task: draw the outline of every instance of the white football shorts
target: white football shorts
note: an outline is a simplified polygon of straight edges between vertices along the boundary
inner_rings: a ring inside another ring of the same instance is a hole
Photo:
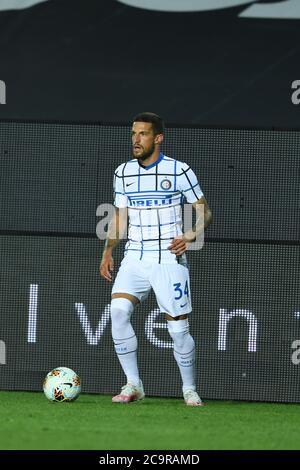
[[[167,313],[174,317],[192,312],[191,301],[189,270],[187,266],[178,263],[160,264],[142,260],[136,260],[131,258],[125,257],[122,261],[112,288],[112,293],[125,293],[130,294],[138,298],[140,302],[146,300],[150,292],[151,288],[153,288],[159,308],[161,313]]]

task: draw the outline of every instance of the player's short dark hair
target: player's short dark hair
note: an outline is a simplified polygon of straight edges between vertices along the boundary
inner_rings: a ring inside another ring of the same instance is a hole
[[[151,123],[155,135],[164,133],[164,122],[162,118],[156,114],[149,112],[143,112],[134,117],[133,122],[144,122]]]

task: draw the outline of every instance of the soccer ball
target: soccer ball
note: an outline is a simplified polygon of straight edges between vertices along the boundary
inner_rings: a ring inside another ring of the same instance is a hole
[[[47,398],[51,401],[61,402],[64,401],[74,401],[79,395],[81,391],[81,382],[79,377],[72,369],[65,367],[58,367],[49,372],[46,377],[43,383],[43,390]]]

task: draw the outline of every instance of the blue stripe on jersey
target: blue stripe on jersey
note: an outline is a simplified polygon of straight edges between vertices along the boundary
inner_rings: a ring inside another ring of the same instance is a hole
[[[134,191],[128,192],[126,191],[125,195],[130,194],[134,194],[134,193],[138,194],[139,192],[146,193],[152,193],[155,191],[151,190],[145,190],[141,191]],[[179,192],[175,193],[174,190],[165,190],[159,191],[160,190],[154,192],[157,193],[162,193],[162,194],[164,193],[179,194]]]
[[[150,196],[156,197],[159,191],[155,192],[155,191],[141,191],[141,193],[136,192],[136,195],[134,196],[130,196],[131,198],[134,197],[138,197],[142,198],[144,193],[145,192],[147,192],[147,196],[146,197]],[[170,192],[167,194],[162,194],[163,192],[160,192],[158,196],[158,197],[165,198],[172,198],[172,196],[176,196],[180,195],[180,192]],[[132,192],[128,194],[134,194]],[[163,191],[165,192],[167,191]],[[129,193],[125,193],[127,194]]]
[[[158,227],[159,235],[158,233],[159,237],[158,241],[159,243],[159,258],[158,262],[160,265],[161,259],[161,237],[160,222],[159,209],[156,209],[157,215]]]
[[[143,252],[155,252],[168,251],[170,252],[170,250],[166,249],[161,248],[163,249],[158,250],[160,249],[144,249]],[[141,251],[140,249],[128,248],[129,249],[125,249],[125,251]]]
[[[169,205],[161,205],[157,204],[150,206],[146,206],[136,205],[138,206],[133,205],[125,206],[129,211],[130,212],[136,210],[147,211],[157,209],[161,210],[165,209],[169,209],[169,210],[174,207],[182,207],[182,204],[178,203],[179,204]],[[164,215],[166,214],[165,212]]]
[[[156,227],[159,225],[157,224],[139,224],[130,224],[131,226],[136,227]],[[173,222],[163,223],[158,224],[161,226],[168,225],[178,225],[182,222],[174,220]]]
[[[140,260],[142,259],[143,255],[143,234],[141,220],[141,212],[139,212],[140,225],[141,229],[141,249]]]

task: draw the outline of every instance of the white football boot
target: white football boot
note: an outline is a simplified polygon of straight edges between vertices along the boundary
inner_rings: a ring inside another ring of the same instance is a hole
[[[203,406],[204,404],[196,391],[189,389],[190,390],[185,390],[183,393],[184,400],[187,406]]]
[[[128,383],[122,387],[121,392],[120,394],[115,396],[112,398],[112,402],[117,403],[129,403],[135,401],[142,400],[145,396],[145,395],[142,382],[140,380],[140,386],[132,385],[134,384]]]

